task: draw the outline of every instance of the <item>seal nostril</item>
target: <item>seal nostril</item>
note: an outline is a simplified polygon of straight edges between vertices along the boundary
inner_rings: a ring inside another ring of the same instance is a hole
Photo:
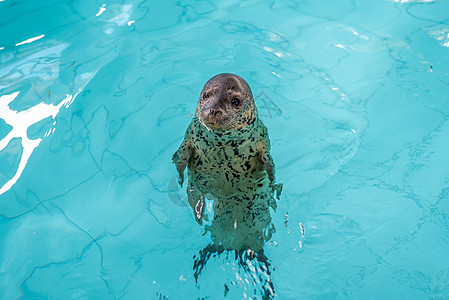
[[[212,117],[216,117],[222,115],[222,112],[219,110],[214,109],[210,109],[206,111],[205,115]]]

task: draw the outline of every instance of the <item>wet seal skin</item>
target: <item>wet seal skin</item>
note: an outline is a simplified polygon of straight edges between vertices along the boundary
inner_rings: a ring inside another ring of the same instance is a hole
[[[244,259],[252,259],[257,257],[258,261],[264,264],[269,273],[269,264],[263,252],[263,247],[274,231],[269,209],[275,209],[282,188],[282,184],[275,184],[275,166],[270,153],[270,144],[267,129],[259,118],[251,90],[244,79],[234,74],[225,73],[214,76],[203,86],[198,103],[195,117],[187,128],[183,142],[172,158],[179,174],[179,182],[182,187],[184,180],[184,171],[187,166],[188,173],[187,196],[196,220],[200,224],[206,221],[205,210],[205,198],[213,200],[214,217],[205,229],[210,232],[213,242],[201,251],[199,257],[195,263],[195,278],[197,278],[211,254],[234,250],[243,265]],[[269,288],[264,292],[263,298],[274,296],[274,290]],[[272,287],[271,280],[268,285]]]

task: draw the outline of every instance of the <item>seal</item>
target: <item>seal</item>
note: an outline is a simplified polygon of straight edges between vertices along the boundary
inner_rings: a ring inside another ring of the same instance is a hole
[[[234,74],[224,73],[212,77],[204,86],[201,92],[194,119],[187,128],[183,142],[172,158],[179,174],[179,182],[182,187],[184,180],[184,169],[188,168],[188,180],[187,189],[188,201],[193,210],[197,223],[202,224],[204,218],[205,198],[213,200],[214,215],[212,224],[206,227],[211,233],[214,244],[225,250],[235,250],[250,249],[257,252],[261,250],[265,242],[271,238],[274,227],[271,223],[269,208],[276,208],[274,193],[279,197],[282,188],[282,184],[275,184],[275,166],[270,153],[270,143],[267,129],[258,116],[254,99],[249,86],[243,78]]]

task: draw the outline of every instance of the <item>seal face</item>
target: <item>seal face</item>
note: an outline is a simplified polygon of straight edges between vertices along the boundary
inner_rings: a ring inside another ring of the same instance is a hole
[[[239,76],[232,74],[219,74],[209,80],[202,89],[198,103],[197,110],[197,116],[201,123],[208,129],[220,132],[241,129],[254,122],[257,114],[253,97],[250,89],[245,80]]]
[[[188,183],[187,188],[188,200],[194,212],[196,221],[201,224],[204,217],[205,197],[214,201],[214,218],[211,225],[205,228],[210,231],[215,244],[227,250],[239,250],[249,248],[254,251],[261,250],[265,241],[271,238],[271,217],[268,209],[277,207],[274,198],[275,189],[279,197],[282,185],[275,185],[275,172],[273,160],[269,153],[270,145],[267,129],[258,117],[254,100],[248,84],[239,76],[232,74],[219,74],[208,81],[202,89],[198,103],[196,115],[188,127],[183,142],[173,156],[173,161],[177,168],[181,186],[184,180],[184,169],[188,168]]]

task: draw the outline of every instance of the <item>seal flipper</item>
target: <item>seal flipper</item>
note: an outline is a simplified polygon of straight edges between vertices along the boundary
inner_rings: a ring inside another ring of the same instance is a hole
[[[194,186],[190,180],[187,187],[187,191],[188,201],[193,210],[195,218],[195,219],[199,225],[202,225],[202,221],[205,208],[205,201],[203,193],[195,186]]]
[[[192,151],[189,140],[184,140],[183,142],[177,151],[173,154],[172,159],[173,162],[176,166],[179,175],[178,182],[182,188],[182,186],[184,181],[184,171],[191,156],[192,152]]]
[[[267,150],[267,148],[263,146],[259,148],[259,156],[263,163],[265,169],[268,175],[271,184],[275,182],[275,167],[273,159]]]

